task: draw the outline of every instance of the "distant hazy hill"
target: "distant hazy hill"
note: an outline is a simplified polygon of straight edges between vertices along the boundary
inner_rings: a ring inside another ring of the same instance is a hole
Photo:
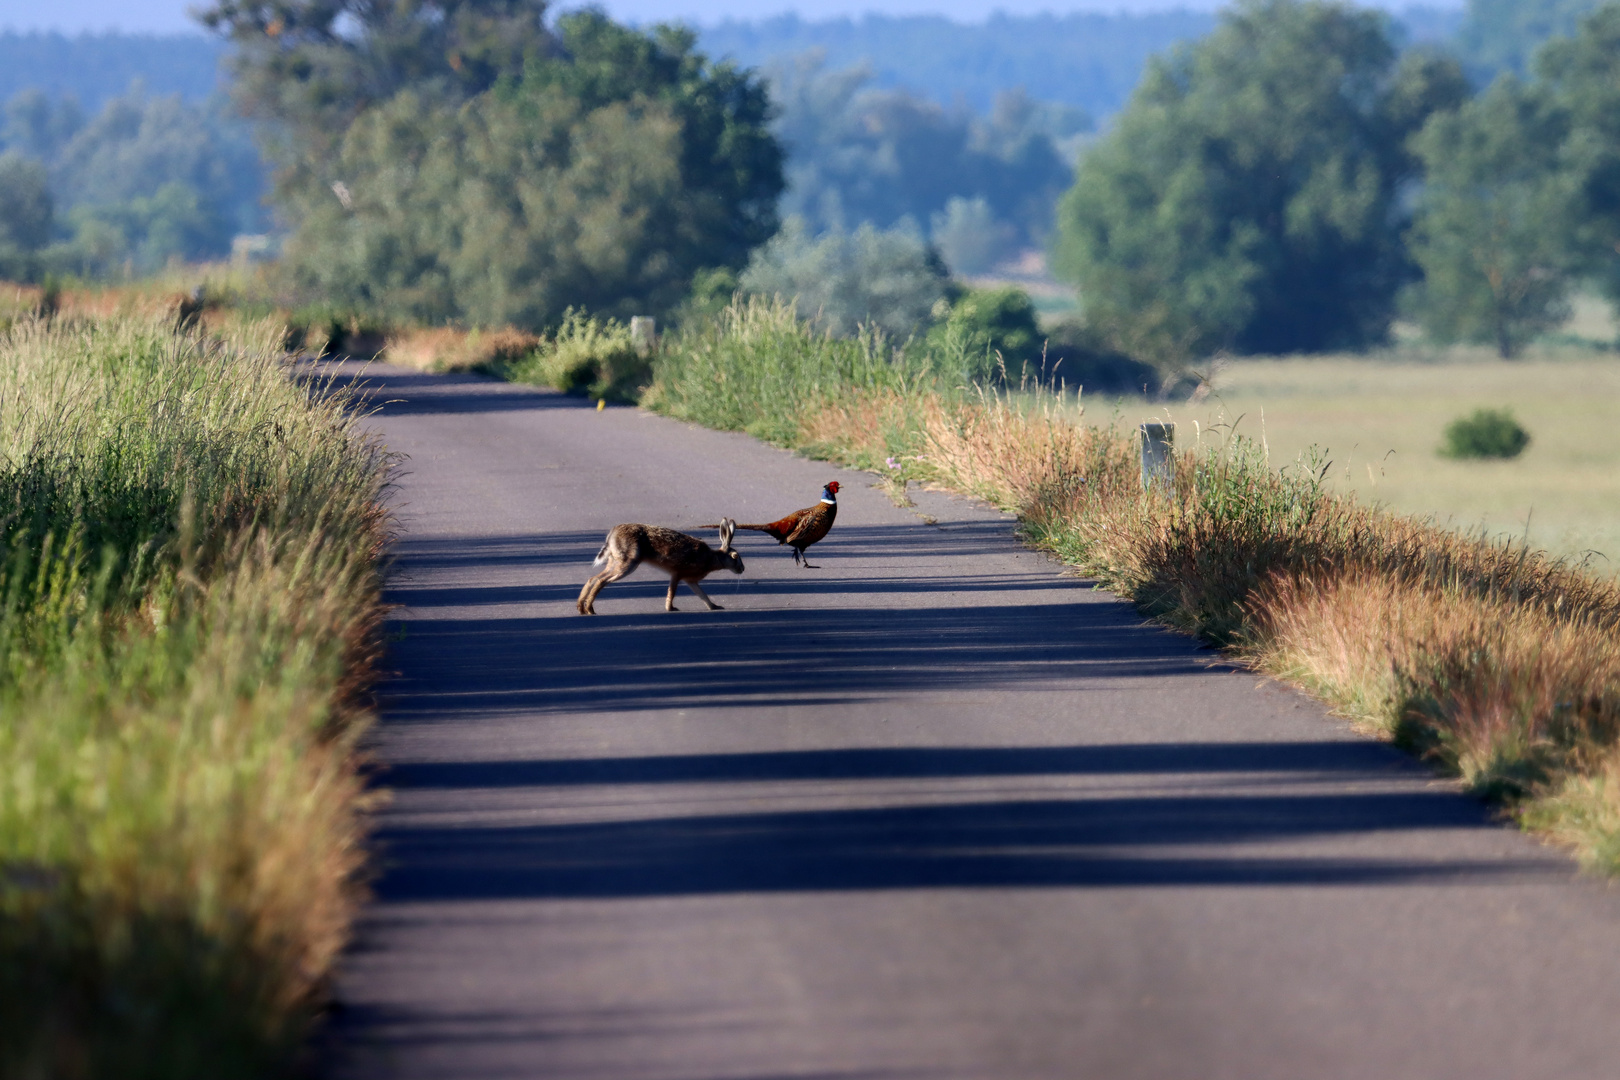
[[[811,22],[790,15],[749,22],[729,21],[700,30],[701,47],[712,56],[727,56],[752,67],[811,49],[824,50],[830,68],[869,64],[879,85],[902,87],[947,105],[960,102],[981,113],[987,111],[997,92],[1022,86],[1033,98],[1080,106],[1099,119],[1121,108],[1150,56],[1210,31],[1217,17],[1209,12],[1171,11],[1141,14],[997,15],[982,24],[961,24],[939,17],[865,17]],[[1461,9],[1411,8],[1395,18],[1411,42],[1450,39],[1464,18]]]
[[[218,62],[224,51],[223,43],[202,35],[137,35],[116,33],[69,35],[57,33],[0,32],[0,100],[8,99],[20,90],[37,87],[54,97],[71,93],[88,113],[96,111],[105,101],[123,93],[135,79],[142,79],[151,93],[161,95],[178,93],[188,101],[198,102],[208,97],[219,85]]]
[[[960,102],[981,113],[987,111],[996,92],[1021,86],[1034,98],[1080,106],[1098,117],[1118,110],[1137,81],[1147,57],[1180,41],[1198,37],[1214,26],[1215,16],[1204,12],[1179,11],[1138,15],[1075,14],[1022,17],[995,15],[984,24],[966,25],[938,17],[868,17],[808,22],[791,15],[754,22],[728,21],[700,31],[701,46],[712,56],[728,56],[746,65],[760,65],[778,57],[813,49],[825,50],[829,67],[840,68],[866,62],[874,71],[879,85],[901,87],[948,105]]]
[[[703,50],[753,66],[810,49],[823,49],[832,69],[868,62],[880,86],[904,87],[946,105],[960,103],[986,113],[996,92],[1021,86],[1034,98],[1081,106],[1098,118],[1118,110],[1135,84],[1148,56],[1209,31],[1216,17],[1208,12],[1172,11],[1146,14],[996,15],[983,24],[964,25],[938,17],[870,17],[809,21],[788,15],[754,22],[729,21],[699,30]],[[38,87],[53,95],[72,94],[91,112],[140,77],[154,94],[179,93],[190,102],[207,98],[219,84],[218,62],[226,46],[204,35],[172,35],[21,33],[0,31],[0,101],[27,87]],[[1397,17],[1413,41],[1452,38],[1463,20],[1463,11],[1413,7]],[[1495,0],[1498,6],[1534,0]],[[1561,0],[1578,4],[1596,0]]]

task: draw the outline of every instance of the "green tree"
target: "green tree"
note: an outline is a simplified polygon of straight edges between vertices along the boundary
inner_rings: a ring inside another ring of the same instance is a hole
[[[324,296],[435,320],[453,318],[538,327],[554,323],[570,305],[616,316],[668,308],[683,298],[699,268],[744,265],[749,251],[776,231],[775,202],[782,186],[780,150],[767,132],[768,101],[760,82],[723,64],[715,68],[693,51],[691,35],[664,27],[642,35],[588,11],[559,20],[560,55],[531,59],[524,72],[459,104],[409,88],[359,113],[320,172],[324,184],[284,184],[279,197],[297,227],[286,248],[286,260],[303,286]]]
[[[1561,165],[1561,154],[1568,125],[1563,114],[1539,91],[1506,74],[1483,94],[1456,110],[1433,116],[1412,143],[1425,166],[1426,180],[1411,237],[1411,249],[1425,276],[1415,290],[1415,310],[1427,332],[1438,340],[1491,341],[1503,358],[1515,356],[1531,337],[1562,324],[1569,316],[1567,297],[1577,257],[1572,240],[1578,179]]]
[[[1400,188],[1416,169],[1404,143],[1431,111],[1460,101],[1467,88],[1455,63],[1420,53],[1398,60],[1382,15],[1334,3],[1248,0],[1224,13],[1219,29],[1195,46],[1153,64],[1114,129],[1083,156],[1072,188],[1061,203],[1054,266],[1079,285],[1086,319],[1116,348],[1165,368],[1226,348],[1257,352],[1306,351],[1374,343],[1386,335],[1397,291],[1410,272],[1400,239]]]
[[[1569,136],[1563,151],[1563,168],[1568,170],[1577,186],[1576,239],[1582,258],[1582,272],[1596,280],[1613,305],[1620,309],[1620,4],[1610,4],[1583,21],[1573,39],[1550,42],[1537,57],[1536,66],[1542,83],[1569,120]]]
[[[556,54],[559,46],[545,24],[546,0],[219,0],[197,16],[205,25],[232,42],[232,92],[245,114],[270,122],[271,145],[283,166],[295,170],[335,154],[348,127],[363,111],[408,89],[429,100],[458,104],[490,89],[500,78],[514,76],[530,58]]]

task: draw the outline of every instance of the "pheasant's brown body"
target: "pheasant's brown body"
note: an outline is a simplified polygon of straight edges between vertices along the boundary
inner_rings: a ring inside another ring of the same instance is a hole
[[[763,524],[737,524],[736,529],[764,532],[778,540],[779,544],[786,544],[793,548],[795,561],[808,568],[816,568],[809,564],[805,555],[806,549],[827,536],[834,523],[837,513],[836,494],[840,486],[835,480],[824,488],[822,500],[813,506],[796,511],[774,522]]]

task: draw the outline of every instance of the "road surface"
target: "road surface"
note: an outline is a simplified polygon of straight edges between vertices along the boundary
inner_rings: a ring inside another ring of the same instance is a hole
[[[897,508],[862,475],[658,417],[470,377],[438,378],[373,366],[386,442],[410,457],[397,494],[400,534],[391,590],[401,626],[375,747],[395,795],[379,821],[384,875],[340,975],[328,1059],[336,1077],[705,1080],[800,1078],[1605,1078],[1620,1075],[1620,890],[1577,875],[1567,858],[1493,821],[1488,810],[1390,748],[1358,736],[1295,691],[1234,668],[1016,543],[1005,515],[946,495],[920,495],[917,510]],[[691,528],[725,515],[758,522],[810,503],[831,478],[843,483],[838,524],[804,571],[765,535],[740,534],[747,574],[710,578],[713,613],[682,588],[677,615],[661,610],[665,579],[649,569],[604,590],[590,619],[572,606],[607,528],[624,520]]]

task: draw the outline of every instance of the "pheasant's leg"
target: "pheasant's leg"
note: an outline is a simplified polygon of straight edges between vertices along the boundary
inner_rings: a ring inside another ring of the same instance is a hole
[[[674,603],[677,588],[680,578],[676,575],[672,575],[669,585],[666,598],[666,611],[671,612],[678,611]]]
[[[802,552],[800,553],[802,560],[801,564],[803,568],[821,568],[818,566],[814,566],[808,562],[807,552]]]
[[[709,610],[722,610],[721,606],[711,600],[706,593],[698,580],[688,580],[687,583],[695,594],[708,606]]]

